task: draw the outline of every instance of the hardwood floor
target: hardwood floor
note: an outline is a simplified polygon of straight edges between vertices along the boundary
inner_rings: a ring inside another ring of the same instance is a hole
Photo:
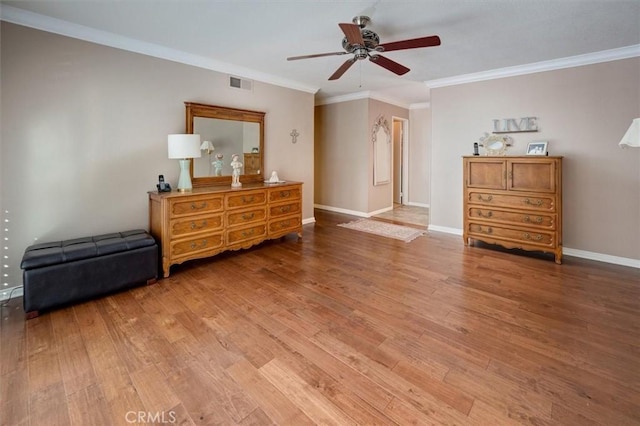
[[[25,322],[19,299],[2,309],[0,348],[0,420],[3,425],[73,424],[77,425],[176,424],[329,424],[590,425],[640,425],[640,270],[568,257],[562,266],[548,260],[463,245],[461,237],[431,232],[409,243],[336,227],[354,217],[316,211],[317,224],[305,226],[302,242],[294,235],[247,250],[174,267],[171,277],[154,284],[53,312]]]

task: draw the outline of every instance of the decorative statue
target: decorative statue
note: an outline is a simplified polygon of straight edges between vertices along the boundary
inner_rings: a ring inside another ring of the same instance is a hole
[[[232,160],[230,164],[233,170],[232,175],[232,182],[231,186],[234,187],[241,187],[242,185],[239,180],[240,175],[241,173],[241,169],[243,165],[239,160],[239,155],[237,154],[233,154],[232,156]]]
[[[268,182],[271,183],[279,183],[280,181],[279,179],[276,171],[273,171],[270,178]]]
[[[222,176],[223,161],[223,154],[218,154],[215,156],[216,160],[212,162],[212,163],[214,167],[214,172],[215,176]]]

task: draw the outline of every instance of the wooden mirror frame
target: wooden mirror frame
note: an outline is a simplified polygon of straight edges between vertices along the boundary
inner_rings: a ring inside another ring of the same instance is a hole
[[[261,170],[261,174],[249,175],[240,175],[240,183],[263,182],[264,178],[262,172],[264,169],[264,122],[265,112],[259,112],[211,105],[189,102],[185,102],[186,112],[186,134],[193,134],[194,122],[194,117],[211,118],[218,119],[259,123],[259,136],[260,140],[259,145],[259,154]],[[193,160],[190,164],[190,172],[193,188],[218,185],[230,185],[232,181],[232,176],[218,176],[194,177],[194,167]]]

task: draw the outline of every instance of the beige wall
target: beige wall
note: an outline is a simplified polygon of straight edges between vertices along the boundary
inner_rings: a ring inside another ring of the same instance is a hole
[[[73,39],[2,22],[1,29],[1,106],[2,110],[1,149],[1,202],[9,222],[8,231],[3,231],[9,240],[9,276],[2,281],[13,285],[21,283],[20,262],[24,248],[36,239],[46,241],[148,226],[147,191],[154,190],[158,175],[163,173],[172,186],[176,184],[179,172],[177,161],[167,159],[167,134],[185,131],[185,100],[266,112],[265,134],[265,173],[277,169],[280,179],[304,181],[303,219],[313,220],[313,131],[314,98],[312,94],[256,82],[252,91],[228,88],[228,75]],[[294,145],[289,135],[294,127],[301,134]]]
[[[640,116],[640,57],[604,63],[435,89],[431,91],[432,122],[431,227],[460,230],[462,226],[462,177],[461,156],[471,154],[473,142],[492,129],[492,119],[538,116],[540,132],[513,134],[515,143],[507,154],[524,154],[528,142],[534,140],[548,140],[550,154],[564,156],[563,173],[564,247],[574,250],[636,260],[640,259],[640,149],[620,149],[618,143],[633,119]]]
[[[315,204],[351,212],[366,212],[368,207],[369,167],[369,161],[368,140],[366,131],[368,118],[368,99],[362,99],[319,106],[315,107]]]
[[[374,154],[371,133],[376,120],[380,114],[386,119],[391,130],[393,117],[409,119],[408,110],[383,102],[371,99],[362,99],[317,106],[315,114],[315,167],[315,202],[317,206],[364,216],[369,213],[392,207],[392,183],[374,186],[373,171]]]
[[[431,110],[427,106],[416,108],[410,110],[409,147],[409,166],[408,191],[407,204],[423,206],[429,206],[430,200],[430,168],[431,130]]]

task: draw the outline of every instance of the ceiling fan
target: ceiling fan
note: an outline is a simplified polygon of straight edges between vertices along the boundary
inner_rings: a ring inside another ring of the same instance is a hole
[[[338,23],[345,36],[342,41],[344,51],[288,57],[287,61],[338,55],[353,54],[353,57],[344,62],[329,78],[329,80],[338,80],[356,61],[366,59],[398,75],[405,75],[410,69],[379,54],[383,52],[437,46],[441,44],[440,38],[436,35],[381,44],[379,36],[374,32],[365,28],[370,21],[368,16],[355,16],[351,23]]]

